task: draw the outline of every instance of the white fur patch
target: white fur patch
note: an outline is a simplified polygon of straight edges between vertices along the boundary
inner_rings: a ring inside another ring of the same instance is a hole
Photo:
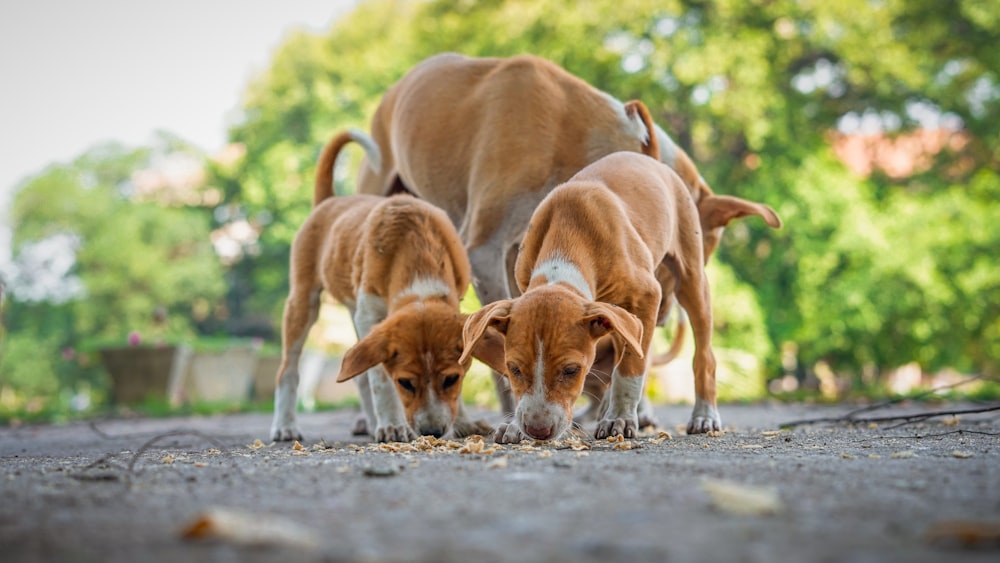
[[[396,390],[394,381],[390,378],[381,365],[377,365],[367,371],[372,395],[374,409],[378,427],[398,427],[407,425],[405,414],[401,401]]]
[[[642,396],[644,376],[635,376],[627,377],[619,375],[616,370],[612,377],[610,393],[611,398],[609,408],[605,418],[610,419],[622,418],[627,419],[636,419],[639,403]]]
[[[385,319],[387,315],[387,309],[385,301],[381,298],[377,296],[362,292],[357,295],[356,310],[354,316],[354,320],[355,328],[359,338],[367,336],[373,326]]]
[[[619,118],[625,130],[632,134],[644,145],[648,144],[650,132],[646,128],[641,118],[637,113],[631,116],[626,113],[625,106],[621,101],[606,93],[602,92],[615,112],[619,115]]]
[[[558,257],[545,261],[534,269],[531,275],[532,279],[539,276],[545,276],[548,284],[565,283],[571,286],[584,296],[583,297],[589,301],[593,301],[593,294],[589,284],[586,279],[576,265],[561,257]]]
[[[658,125],[654,124],[659,147],[660,157],[660,161],[672,168],[675,166],[678,152],[678,148],[676,144],[668,134]]]
[[[449,296],[452,292],[452,288],[446,283],[440,279],[436,278],[419,278],[410,283],[412,284],[403,290],[394,298],[394,303],[405,297],[415,296],[421,300],[437,296]]]
[[[357,129],[352,128],[348,132],[352,140],[361,145],[368,159],[368,163],[371,169],[377,173],[381,173],[382,161],[380,148],[372,137]]]

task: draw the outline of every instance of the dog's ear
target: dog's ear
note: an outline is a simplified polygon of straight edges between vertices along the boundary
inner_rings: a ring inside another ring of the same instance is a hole
[[[339,373],[336,382],[343,382],[351,379],[384,362],[389,359],[388,348],[389,336],[385,327],[381,324],[375,326],[369,334],[360,340],[346,352],[342,359]]]
[[[637,317],[624,309],[610,304],[599,302],[591,302],[586,308],[583,319],[595,340],[611,332],[615,343],[616,356],[615,365],[619,363],[625,352],[625,344],[640,358],[644,358],[645,353],[641,345],[644,330],[641,322]]]
[[[764,204],[753,202],[732,196],[718,195],[713,195],[703,198],[698,204],[698,210],[703,228],[710,229],[727,226],[733,220],[752,215],[756,215],[762,217],[768,225],[774,228],[781,228],[782,222],[773,209]]]
[[[475,349],[490,327],[500,336],[505,335],[507,328],[512,300],[502,300],[488,304],[468,317],[463,328],[463,351],[459,362],[464,364],[471,356],[475,356],[496,369],[492,363],[495,359],[497,342],[487,342],[483,344],[488,347],[482,351],[490,361],[481,358],[476,354]],[[505,372],[503,353],[504,338],[499,338],[499,364],[501,368],[496,371]]]
[[[482,337],[473,347],[471,354],[473,357],[485,364],[495,371],[502,374],[506,372],[505,347],[505,339],[504,335],[490,326],[485,332]]]

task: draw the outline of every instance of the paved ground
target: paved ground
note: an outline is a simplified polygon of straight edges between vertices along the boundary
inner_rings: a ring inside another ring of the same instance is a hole
[[[676,427],[686,421],[689,407],[661,407],[657,413],[672,437],[656,432],[622,443],[574,439],[555,445],[498,449],[488,442],[404,444],[389,452],[349,436],[353,412],[303,414],[304,450],[285,444],[253,443],[268,438],[268,414],[192,418],[111,420],[55,426],[0,427],[0,558],[4,561],[482,561],[853,561],[997,561],[1000,556],[1000,419],[996,412],[903,425],[812,425],[777,432],[778,424],[794,419],[841,415],[850,408],[774,405],[728,406],[721,408],[727,431],[720,437],[686,436]],[[885,408],[871,416],[971,406],[938,404]]]

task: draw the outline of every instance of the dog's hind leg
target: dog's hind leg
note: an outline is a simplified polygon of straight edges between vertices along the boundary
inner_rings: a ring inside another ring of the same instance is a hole
[[[309,330],[316,320],[319,312],[321,289],[317,287],[304,291],[298,290],[293,286],[284,309],[282,344],[282,359],[277,376],[275,395],[274,416],[271,431],[271,438],[278,441],[301,440],[302,436],[296,421],[297,395],[299,380],[299,361]]]
[[[721,419],[716,404],[716,362],[711,345],[712,335],[712,315],[708,285],[703,270],[699,268],[692,268],[687,277],[679,285],[677,296],[682,307],[688,312],[695,344],[693,367],[695,382],[695,405],[687,427],[687,434],[705,433],[722,430]]]

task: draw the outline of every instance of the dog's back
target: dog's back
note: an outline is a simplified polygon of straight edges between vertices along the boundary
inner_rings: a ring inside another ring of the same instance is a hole
[[[548,194],[533,215],[531,225],[524,239],[516,273],[518,285],[523,291],[529,284],[532,271],[540,256],[550,255],[561,247],[582,247],[583,252],[572,251],[573,256],[591,255],[588,276],[607,286],[618,285],[639,274],[649,275],[666,255],[678,244],[699,245],[697,211],[681,179],[667,166],[644,155],[628,152],[619,152],[603,158],[585,168]],[[611,288],[598,288],[597,300],[602,293],[616,293]]]

